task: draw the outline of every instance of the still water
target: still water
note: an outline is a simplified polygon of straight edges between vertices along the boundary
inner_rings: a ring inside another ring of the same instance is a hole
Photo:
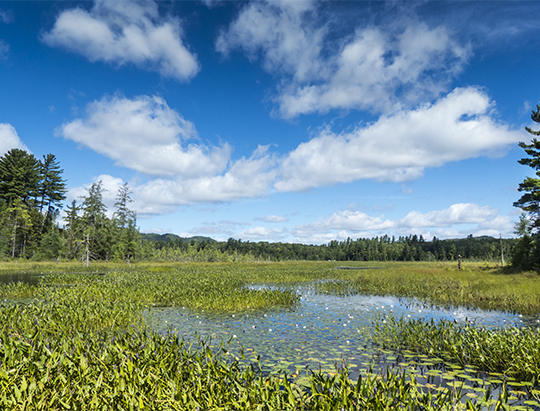
[[[25,283],[32,285],[38,285],[39,281],[43,276],[43,273],[39,272],[9,272],[7,273],[0,273],[0,284],[7,284],[16,283],[20,282]]]
[[[390,316],[397,318],[432,320],[448,319],[463,324],[467,322],[482,327],[540,325],[540,317],[528,317],[507,313],[462,308],[442,309],[425,306],[413,300],[390,297],[358,295],[343,297],[316,293],[312,287],[299,287],[295,290],[300,296],[300,302],[292,309],[277,309],[262,311],[247,311],[239,313],[212,313],[192,310],[182,307],[159,308],[151,311],[152,325],[157,332],[173,331],[186,340],[210,339],[215,347],[223,340],[227,348],[235,355],[239,355],[242,346],[247,360],[255,361],[259,355],[262,368],[272,370],[286,370],[293,374],[299,369],[319,369],[331,372],[346,362],[353,378],[369,366],[385,369],[387,365],[394,366],[400,361],[398,353],[383,351],[365,337],[362,330],[371,327],[373,322],[384,321]]]

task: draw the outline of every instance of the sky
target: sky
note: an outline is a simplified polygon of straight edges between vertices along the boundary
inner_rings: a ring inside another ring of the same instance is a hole
[[[540,1],[302,1],[298,0],[234,1],[207,0],[199,1],[0,1],[0,156],[16,147],[40,157],[52,152],[62,166],[69,190],[66,202],[80,201],[92,183],[102,181],[105,201],[111,214],[119,186],[128,182],[140,231],[247,241],[291,242],[316,244],[378,236],[422,235],[428,240],[482,235],[512,237],[521,211],[512,205],[519,198],[518,185],[534,171],[517,163],[525,154],[517,142],[532,140],[525,127],[536,128],[529,117],[540,98],[540,23]]]

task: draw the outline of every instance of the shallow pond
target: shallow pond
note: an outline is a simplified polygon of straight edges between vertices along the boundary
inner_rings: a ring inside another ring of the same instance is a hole
[[[43,277],[43,273],[39,272],[9,272],[7,273],[0,273],[0,284],[4,284],[19,283],[19,282],[26,283],[32,285],[38,285],[39,281]]]
[[[302,382],[306,377],[306,369],[319,370],[333,374],[337,368],[346,364],[353,379],[372,368],[376,372],[384,372],[387,367],[408,369],[414,373],[425,386],[432,387],[464,384],[469,396],[480,395],[493,379],[492,389],[497,392],[500,375],[480,374],[472,368],[461,369],[458,365],[445,364],[439,359],[382,349],[366,339],[362,331],[366,327],[371,327],[373,322],[384,321],[387,317],[432,320],[448,319],[461,323],[469,322],[482,327],[535,326],[540,324],[540,317],[530,317],[498,312],[462,308],[444,309],[423,306],[416,301],[389,297],[358,295],[343,297],[316,293],[312,287],[295,287],[301,298],[295,308],[229,313],[213,313],[191,310],[182,307],[156,308],[151,311],[152,325],[157,332],[173,331],[187,341],[196,341],[200,338],[208,340],[210,345],[216,348],[224,341],[224,347],[235,357],[240,357],[242,346],[246,362],[259,362],[263,372],[286,372]]]

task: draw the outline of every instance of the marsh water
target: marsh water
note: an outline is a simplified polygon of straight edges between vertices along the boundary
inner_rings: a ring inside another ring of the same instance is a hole
[[[43,277],[43,273],[39,272],[13,272],[1,273],[0,271],[0,284],[7,284],[16,283],[20,282],[25,283],[32,285],[36,285],[40,282],[38,281]]]
[[[481,375],[473,368],[462,368],[454,364],[445,364],[439,359],[407,352],[398,352],[382,349],[380,345],[368,339],[363,330],[372,326],[376,322],[394,318],[433,320],[447,319],[461,324],[470,323],[480,327],[494,328],[509,326],[539,326],[540,318],[536,316],[521,316],[516,314],[463,308],[442,309],[423,305],[417,301],[403,298],[361,295],[339,296],[317,293],[313,285],[294,287],[301,298],[296,307],[260,311],[250,310],[238,313],[218,313],[193,310],[183,307],[155,308],[148,315],[155,330],[162,333],[172,331],[185,340],[195,342],[202,339],[215,348],[226,348],[234,358],[244,356],[247,363],[258,363],[264,372],[285,372],[299,379],[306,378],[306,370],[319,370],[332,374],[339,368],[346,365],[353,379],[368,371],[383,372],[389,367],[406,369],[418,374],[425,384],[448,386],[456,381],[456,374],[460,375],[459,381],[474,395],[475,390],[482,391],[491,380],[500,382],[499,376]],[[252,289],[262,286],[252,285]],[[497,387],[492,387],[496,393]]]

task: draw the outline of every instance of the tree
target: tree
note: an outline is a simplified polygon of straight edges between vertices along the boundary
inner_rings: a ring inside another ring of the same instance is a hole
[[[116,201],[114,205],[115,209],[114,216],[121,231],[125,229],[130,225],[136,221],[136,217],[135,212],[128,208],[128,204],[133,202],[130,196],[132,193],[127,182],[119,188],[116,198]]]
[[[115,258],[119,260],[127,259],[128,261],[134,257],[139,239],[139,234],[136,225],[136,216],[135,212],[129,209],[128,205],[134,201],[130,198],[131,191],[127,182],[124,185],[120,186],[116,197],[116,201],[114,205],[115,209],[114,216],[114,223],[116,227],[117,233],[115,240],[113,253]]]
[[[88,191],[88,195],[83,198],[82,208],[83,214],[82,218],[84,238],[87,242],[88,249],[93,259],[108,259],[110,254],[112,242],[112,226],[110,221],[106,215],[107,208],[103,201],[103,192],[102,181],[92,184]]]
[[[39,178],[39,161],[32,155],[21,149],[12,149],[0,158],[0,197],[11,205],[15,199],[19,199],[28,207],[32,206],[37,193]]]
[[[512,256],[512,264],[530,269],[534,269],[540,271],[540,205],[540,142],[537,138],[533,137],[531,143],[520,142],[519,146],[524,149],[528,156],[518,161],[521,165],[526,165],[534,169],[538,178],[528,177],[519,185],[518,191],[524,193],[520,199],[513,204],[514,206],[522,209],[524,213],[520,220],[518,229],[523,236],[517,244],[516,249]],[[535,123],[540,123],[540,106],[536,105],[536,111],[532,111],[531,118]],[[526,127],[526,129],[531,135],[540,136],[540,130],[536,131]]]
[[[66,257],[69,259],[77,258],[80,246],[83,241],[82,222],[78,214],[81,210],[81,206],[78,206],[74,199],[67,208],[64,220],[66,224],[65,228],[66,242]]]
[[[63,171],[60,167],[58,162],[53,154],[43,155],[43,160],[40,164],[39,171],[39,177],[40,179],[38,187],[39,205],[39,212],[44,213],[44,222],[51,221],[55,211],[61,207],[61,203],[66,197],[65,195],[67,191],[66,182],[61,176]]]

